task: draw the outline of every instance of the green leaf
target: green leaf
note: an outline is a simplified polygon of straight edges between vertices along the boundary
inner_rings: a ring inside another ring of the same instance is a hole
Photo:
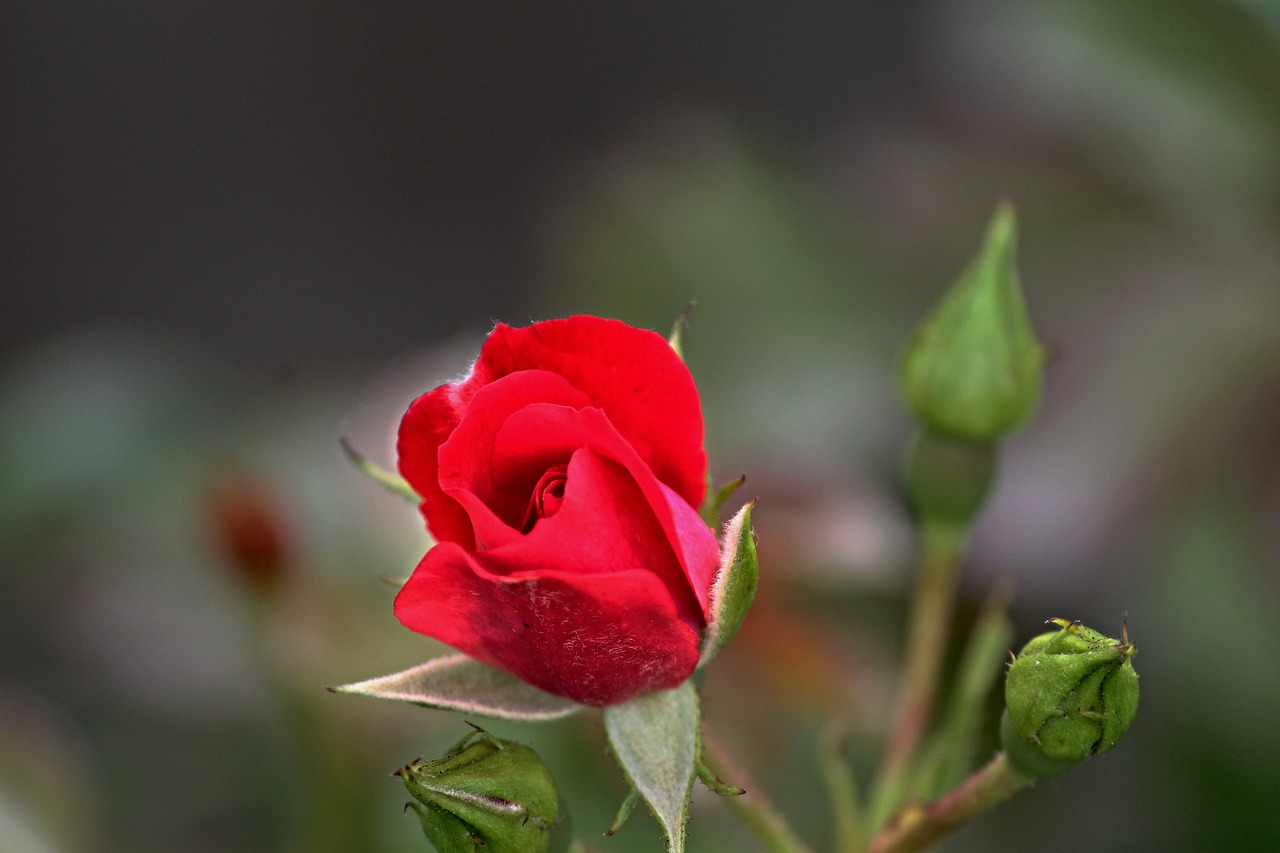
[[[702,645],[702,654],[699,666],[705,665],[727,645],[740,628],[755,595],[758,584],[758,560],[751,520],[751,513],[756,501],[752,501],[742,507],[726,526],[722,540],[722,554],[721,565],[710,593],[710,617]]]
[[[641,695],[625,703],[603,708],[604,727],[612,750],[628,781],[646,803],[662,828],[667,840],[669,853],[683,853],[685,837],[685,827],[699,749],[700,714],[697,694],[691,682],[687,681],[678,688]]]
[[[333,692],[354,694],[414,703],[427,707],[457,711],[484,717],[532,722],[553,720],[573,714],[585,707],[571,700],[544,692],[507,673],[460,654],[433,659],[416,667],[394,674],[328,689]]]
[[[371,462],[354,448],[344,436],[340,440],[340,444],[346,457],[359,471],[384,488],[416,505],[420,504],[422,499],[403,478],[378,466]]]

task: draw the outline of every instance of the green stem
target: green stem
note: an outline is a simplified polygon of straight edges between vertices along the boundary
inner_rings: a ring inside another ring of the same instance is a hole
[[[927,804],[913,804],[905,808],[872,840],[869,853],[911,853],[925,849],[952,831],[1021,790],[1032,785],[1034,780],[1020,772],[1011,765],[1004,752],[1000,752],[985,766],[971,775],[952,791]]]
[[[964,550],[966,535],[965,530],[952,527],[924,524],[920,533],[920,567],[908,631],[903,681],[889,738],[875,788],[876,796],[874,820],[878,821],[898,804],[905,785],[910,762],[930,722],[951,623],[956,584],[956,567]]]
[[[742,795],[726,797],[726,802],[748,828],[764,845],[770,853],[812,853],[809,847],[797,836],[784,817],[768,799],[763,790],[732,757],[725,746],[704,726],[702,740],[704,756],[710,769],[719,777],[746,790]]]

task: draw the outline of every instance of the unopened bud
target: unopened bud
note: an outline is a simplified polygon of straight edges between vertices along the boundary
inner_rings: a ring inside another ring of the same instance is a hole
[[[1113,748],[1135,719],[1138,701],[1138,677],[1131,660],[1136,648],[1123,628],[1119,641],[1066,619],[1053,619],[1061,630],[1034,637],[1010,665],[1005,686],[1006,716],[1001,729],[1002,742],[1013,764],[1028,775],[1045,776],[1065,771],[1089,755],[1103,753]]]
[[[558,797],[552,777],[537,753],[527,746],[499,739],[477,728],[439,760],[417,760],[395,772],[417,802],[408,804],[416,811],[427,837],[440,853],[546,853],[559,817]]]
[[[207,517],[214,544],[222,553],[237,576],[253,589],[266,593],[274,592],[287,574],[292,554],[292,543],[284,510],[274,495],[261,483],[243,476],[226,475],[210,490],[206,504]]]
[[[978,442],[991,442],[1017,427],[1032,414],[1040,397],[1043,350],[1037,342],[1027,314],[1014,263],[1016,220],[1013,209],[1007,203],[996,210],[981,252],[915,333],[903,359],[900,383],[911,410],[931,430]]]

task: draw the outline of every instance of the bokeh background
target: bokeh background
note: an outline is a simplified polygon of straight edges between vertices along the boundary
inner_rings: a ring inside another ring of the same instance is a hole
[[[427,850],[390,769],[441,752],[466,731],[459,717],[326,693],[322,687],[406,668],[442,650],[393,621],[387,579],[406,576],[426,543],[416,512],[345,465],[339,436],[389,467],[397,418],[413,396],[463,371],[489,325],[591,311],[664,331],[695,300],[685,351],[703,393],[713,465],[722,479],[748,473],[767,578],[746,630],[706,681],[705,715],[816,845],[826,838],[812,750],[824,715],[854,715],[854,759],[865,772],[891,696],[912,547],[895,475],[910,426],[894,393],[894,360],[913,323],[968,260],[999,197],[1013,198],[1021,213],[1020,267],[1032,314],[1053,355],[1040,416],[1007,445],[999,491],[979,531],[963,588],[961,627],[997,583],[1009,583],[1020,641],[1058,614],[1115,632],[1124,617],[1141,647],[1142,707],[1130,737],[1113,753],[1025,794],[948,841],[946,850],[1267,850],[1280,838],[1280,667],[1280,165],[1280,12],[1271,0],[922,0],[849,3],[155,3],[10,0],[0,12],[0,835],[3,853]],[[598,838],[624,793],[593,718],[543,728],[493,727],[537,747],[555,770],[580,833],[606,851],[657,850],[657,829],[640,814],[614,839]],[[754,849],[720,802],[696,796],[691,850]]]

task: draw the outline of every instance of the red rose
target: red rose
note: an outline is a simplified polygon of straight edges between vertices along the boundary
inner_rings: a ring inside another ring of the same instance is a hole
[[[598,707],[618,703],[645,692],[675,687],[688,678],[698,663],[700,634],[707,625],[709,592],[720,560],[717,539],[696,513],[707,487],[703,424],[697,391],[685,365],[661,336],[611,320],[581,315],[518,329],[499,324],[488,338],[468,376],[415,399],[402,421],[398,438],[399,470],[422,498],[421,510],[438,544],[429,550],[395,600],[395,614],[406,627],[443,641],[474,658],[507,671],[544,690]]]

